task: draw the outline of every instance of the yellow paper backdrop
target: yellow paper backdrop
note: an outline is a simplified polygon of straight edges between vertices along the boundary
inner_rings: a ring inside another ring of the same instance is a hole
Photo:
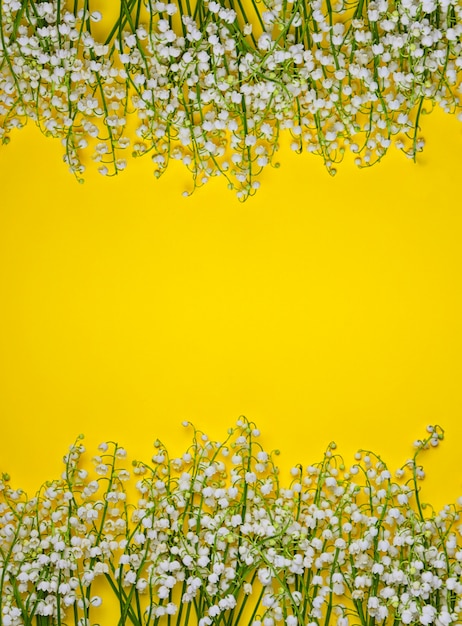
[[[331,438],[349,455],[359,446],[370,447],[395,465],[409,458],[412,441],[423,434],[427,423],[441,423],[448,435],[442,447],[427,455],[429,472],[426,490],[436,505],[462,494],[460,467],[462,344],[462,207],[460,186],[462,127],[456,119],[437,112],[423,122],[428,147],[415,165],[394,149],[379,166],[361,172],[349,163],[341,165],[336,179],[327,175],[319,158],[281,151],[281,169],[266,171],[259,194],[242,205],[219,179],[185,200],[180,193],[189,186],[188,175],[180,166],[171,168],[159,182],[152,177],[149,159],[130,164],[126,173],[111,181],[90,173],[84,186],[77,185],[62,163],[60,142],[44,139],[32,125],[14,135],[11,144],[0,151],[1,192],[0,227],[0,377],[1,469],[12,473],[13,483],[33,491],[42,481],[58,476],[62,454],[78,433],[85,432],[90,447],[109,437],[127,446],[134,455],[149,459],[152,442],[158,435],[178,451],[188,442],[180,423],[187,418],[219,439],[241,413],[258,423],[267,447],[282,449],[281,465],[318,460]]]

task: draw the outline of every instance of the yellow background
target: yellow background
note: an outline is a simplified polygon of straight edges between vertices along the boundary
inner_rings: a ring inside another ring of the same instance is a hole
[[[319,460],[327,443],[334,438],[348,457],[358,446],[371,447],[394,465],[405,461],[428,423],[441,423],[448,436],[442,447],[427,455],[429,472],[426,489],[435,505],[454,499],[462,492],[459,457],[461,436],[462,207],[460,181],[462,130],[456,119],[437,112],[423,122],[428,146],[415,165],[394,149],[379,166],[360,171],[345,162],[334,180],[325,172],[321,160],[281,150],[281,169],[266,171],[258,195],[242,205],[219,179],[185,200],[180,194],[188,185],[188,173],[174,165],[160,181],[154,181],[149,160],[134,161],[119,178],[108,180],[90,173],[84,186],[78,186],[62,163],[60,142],[44,139],[32,125],[13,136],[11,144],[0,151],[1,192],[0,227],[0,369],[1,469],[11,471],[14,484],[34,490],[42,481],[58,476],[62,454],[80,431],[86,433],[90,448],[104,439],[116,439],[135,455],[149,459],[153,439],[160,435],[176,452],[188,443],[180,422],[187,418],[219,439],[241,413],[258,423],[267,447],[282,449],[281,465]]]

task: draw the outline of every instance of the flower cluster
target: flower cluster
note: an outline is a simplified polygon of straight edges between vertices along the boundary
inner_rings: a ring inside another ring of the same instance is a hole
[[[462,6],[459,0],[245,0],[120,0],[119,16],[102,36],[104,19],[100,11],[90,11],[88,0],[74,0],[73,7],[60,0],[0,0],[0,139],[7,143],[11,130],[33,120],[45,134],[61,138],[67,165],[81,182],[89,153],[103,175],[115,175],[127,166],[127,152],[135,156],[151,154],[156,178],[162,174],[171,159],[180,161],[192,171],[194,187],[204,184],[211,176],[222,175],[241,200],[256,192],[259,174],[266,165],[274,165],[281,134],[291,136],[291,147],[297,152],[307,151],[321,155],[331,174],[347,149],[354,153],[357,166],[368,166],[380,160],[392,142],[412,159],[425,144],[419,134],[420,118],[437,104],[449,113],[461,110]]]
[[[11,486],[6,474],[0,483],[0,623],[4,626],[60,625],[93,626],[112,595],[119,616],[110,623],[152,626],[160,624],[237,626],[243,623],[253,626],[328,626],[410,624],[445,626],[462,622],[462,593],[461,502],[436,512],[420,501],[418,481],[424,474],[416,459],[423,450],[438,443],[444,434],[439,427],[429,427],[426,438],[417,442],[415,455],[393,476],[381,458],[371,452],[360,451],[349,469],[331,442],[319,464],[292,467],[290,483],[283,487],[275,460],[276,451],[267,453],[258,441],[259,431],[243,417],[221,443],[194,429],[192,446],[179,458],[171,458],[162,443],[156,440],[151,464],[135,461],[128,470],[125,450],[114,443],[103,443],[89,468],[80,438],[64,457],[65,469],[61,478],[45,484],[33,499]]]

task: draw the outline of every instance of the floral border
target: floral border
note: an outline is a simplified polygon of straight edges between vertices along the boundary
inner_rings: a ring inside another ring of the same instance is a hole
[[[91,156],[103,176],[115,175],[127,166],[128,156],[151,155],[155,176],[160,177],[172,159],[182,162],[192,173],[193,189],[207,182],[213,176],[221,175],[243,201],[260,186],[259,175],[267,165],[277,165],[275,158],[282,137],[289,137],[293,151],[320,154],[331,175],[348,150],[360,168],[379,162],[393,142],[413,160],[425,144],[419,132],[422,115],[439,106],[448,112],[460,112],[460,89],[462,6],[458,0],[246,0],[173,0],[120,0],[118,18],[110,22],[86,0],[65,3],[61,0],[2,0],[0,7],[0,139],[8,143],[11,131],[32,119],[46,135],[60,138],[65,149],[64,160],[81,183]]]
[[[279,451],[265,452],[255,425],[242,416],[221,443],[193,428],[192,445],[180,457],[172,458],[159,440],[150,463],[134,461],[130,470],[125,449],[114,443],[103,443],[89,465],[81,437],[69,449],[61,478],[46,483],[33,498],[10,486],[10,477],[4,474],[0,484],[0,621],[2,626],[95,625],[104,615],[100,607],[104,599],[118,615],[113,624],[138,626],[198,624],[202,626],[274,626],[279,623],[289,626],[362,626],[410,624],[445,626],[462,623],[461,500],[438,511],[420,501],[418,481],[425,475],[417,459],[424,449],[438,445],[444,434],[439,426],[429,426],[425,439],[415,442],[415,453],[393,477],[383,460],[371,451],[359,451],[349,469],[332,442],[319,463],[293,466],[289,485],[283,486],[275,458]]]

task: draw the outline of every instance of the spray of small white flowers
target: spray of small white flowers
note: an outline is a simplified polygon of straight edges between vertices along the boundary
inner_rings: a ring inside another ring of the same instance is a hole
[[[32,499],[10,485],[10,478],[4,474],[0,484],[0,619],[1,626],[92,626],[99,624],[104,605],[111,602],[118,615],[110,624],[124,625],[275,626],[367,626],[413,624],[443,626],[462,623],[462,596],[461,501],[436,512],[420,500],[418,481],[425,476],[417,458],[427,448],[437,445],[444,435],[440,426],[429,426],[425,439],[417,441],[414,455],[393,476],[382,459],[370,451],[359,451],[349,468],[331,442],[319,464],[293,466],[287,486],[283,486],[274,458],[279,451],[266,452],[259,441],[259,430],[243,417],[222,442],[213,441],[194,428],[191,447],[179,458],[170,458],[165,446],[156,440],[153,461],[128,463],[126,451],[115,443],[103,443],[87,470],[81,436],[64,457],[65,469],[60,479],[46,483]]]
[[[452,113],[460,111],[462,6],[459,0],[174,0],[120,0],[120,14],[104,37],[96,37],[103,14],[90,8],[89,0],[0,0],[0,141],[9,142],[11,131],[32,119],[46,135],[61,138],[65,150],[64,161],[81,182],[90,154],[102,175],[113,176],[127,167],[127,152],[133,156],[151,155],[156,178],[163,173],[172,159],[180,161],[192,172],[192,189],[207,182],[211,176],[221,175],[242,201],[259,188],[259,175],[266,165],[277,166],[276,155],[281,137],[290,137],[292,150],[320,154],[332,175],[347,149],[353,153],[357,166],[364,167],[379,161],[393,142],[412,159],[425,145],[419,131],[421,118],[437,105]]]

